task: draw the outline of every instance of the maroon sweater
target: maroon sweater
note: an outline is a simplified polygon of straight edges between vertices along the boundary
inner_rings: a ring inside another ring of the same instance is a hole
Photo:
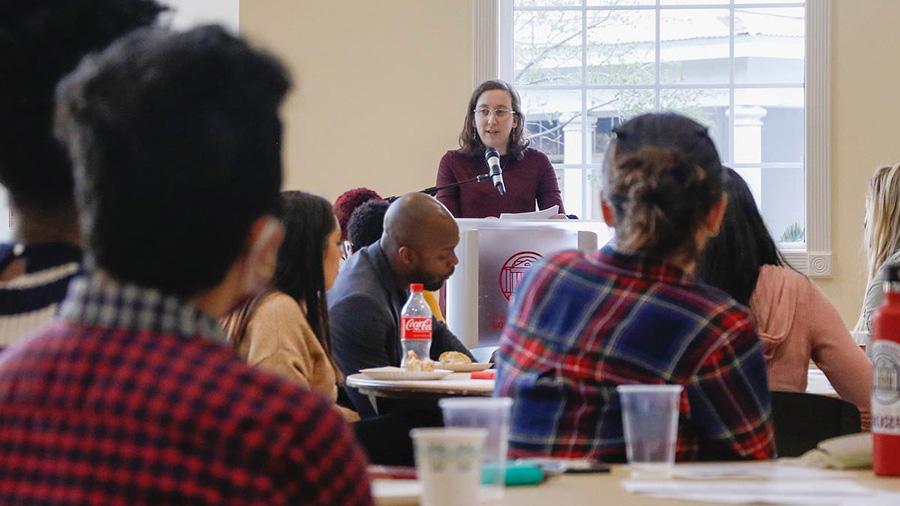
[[[544,153],[532,148],[526,148],[522,160],[514,160],[508,154],[501,157],[503,177],[507,192],[505,196],[500,195],[490,182],[472,183],[458,187],[439,191],[436,196],[456,218],[471,218],[498,217],[502,213],[516,213],[536,211],[535,202],[538,209],[545,209],[554,205],[559,205],[559,213],[565,213],[556,176],[549,159]],[[447,151],[441,160],[437,177],[437,186],[473,178],[490,170],[483,156],[468,156],[457,150]]]

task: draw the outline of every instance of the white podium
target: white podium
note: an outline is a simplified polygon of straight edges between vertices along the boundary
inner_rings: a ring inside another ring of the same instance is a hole
[[[597,250],[600,239],[604,243],[612,234],[604,223],[575,220],[548,220],[523,221],[488,219],[458,219],[460,242],[455,251],[460,261],[446,285],[446,320],[451,330],[469,348],[496,345],[499,341],[506,319],[509,302],[515,288],[528,269],[542,257],[565,249]]]

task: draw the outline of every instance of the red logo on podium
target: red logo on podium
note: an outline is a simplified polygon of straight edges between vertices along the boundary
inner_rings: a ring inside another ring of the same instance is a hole
[[[543,256],[533,251],[523,251],[513,255],[505,262],[500,271],[499,282],[500,290],[504,297],[509,301],[516,287],[519,283],[527,270]]]

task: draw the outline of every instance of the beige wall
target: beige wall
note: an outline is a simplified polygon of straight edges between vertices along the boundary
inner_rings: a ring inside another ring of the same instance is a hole
[[[288,125],[286,153],[287,187],[311,190],[333,199],[343,190],[356,186],[367,186],[389,195],[433,184],[438,160],[445,150],[454,148],[472,81],[471,0],[242,0],[240,29],[250,38],[276,52],[293,70],[298,86],[284,112]],[[832,204],[833,278],[819,283],[834,301],[848,325],[855,323],[864,287],[863,258],[861,247],[865,180],[877,164],[900,159],[900,129],[896,118],[900,113],[900,63],[892,37],[900,14],[900,2],[893,0],[833,0],[832,75]]]
[[[900,160],[900,62],[895,43],[896,19],[900,19],[900,3],[895,0],[834,0],[832,18],[832,214],[833,278],[819,283],[835,303],[848,324],[855,325],[864,289],[864,254],[861,246],[864,214],[865,182],[876,166],[886,162]]]
[[[455,148],[472,85],[470,0],[242,0],[240,30],[252,40],[274,51],[292,70],[297,85],[283,113],[286,121],[286,188],[308,190],[333,199],[348,188],[367,186],[386,196],[420,189],[434,184],[438,162],[446,150]]]

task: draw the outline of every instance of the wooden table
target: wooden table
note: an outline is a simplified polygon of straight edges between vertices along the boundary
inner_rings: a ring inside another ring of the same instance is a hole
[[[629,468],[625,465],[612,465],[612,473],[588,475],[562,475],[552,478],[537,486],[507,488],[503,500],[494,504],[502,506],[553,506],[610,505],[682,506],[687,505],[710,504],[690,501],[656,498],[639,494],[629,494],[619,482],[629,479]],[[900,493],[900,478],[889,478],[877,477],[869,470],[863,471],[851,471],[852,477],[846,478],[870,489],[888,492]],[[376,505],[385,506],[418,505],[419,501],[413,498],[399,499],[376,498]],[[769,480],[757,480],[763,483]],[[705,481],[702,483],[711,483],[714,481]]]

